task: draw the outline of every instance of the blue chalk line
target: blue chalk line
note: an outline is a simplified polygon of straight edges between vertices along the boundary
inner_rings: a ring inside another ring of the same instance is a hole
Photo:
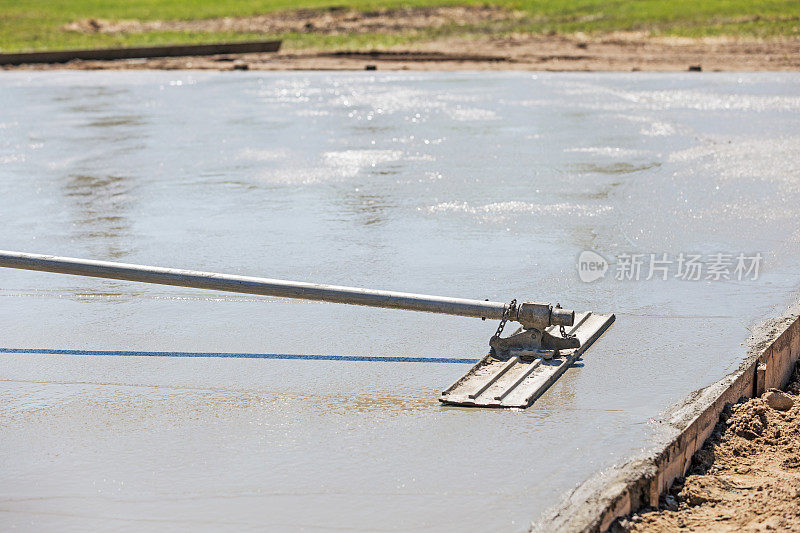
[[[300,360],[342,361],[355,362],[436,363],[447,363],[470,364],[477,363],[479,359],[470,358],[415,357],[326,355],[294,354],[233,353],[219,352],[193,352],[159,351],[105,350],[96,350],[33,348],[0,348],[0,354],[44,354],[48,355],[115,356],[173,357],[222,358]]]

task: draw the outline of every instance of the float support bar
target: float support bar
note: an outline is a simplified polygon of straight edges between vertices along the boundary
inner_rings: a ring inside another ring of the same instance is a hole
[[[5,267],[139,282],[270,296],[416,311],[500,320],[508,313],[508,320],[517,320],[517,309],[509,309],[509,303],[443,297],[290,281],[139,265],[6,251],[0,251],[0,266]],[[552,315],[557,319],[559,310]]]

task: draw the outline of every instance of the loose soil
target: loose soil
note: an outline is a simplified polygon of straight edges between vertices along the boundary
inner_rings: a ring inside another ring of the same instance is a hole
[[[593,71],[682,71],[692,70],[715,71],[800,71],[800,40],[752,41],[737,39],[697,39],[655,38],[637,34],[612,34],[593,38],[577,35],[533,36],[528,35],[502,38],[448,39],[383,50],[355,50],[333,51],[315,50],[283,51],[272,54],[253,54],[121,60],[117,61],[75,61],[65,64],[41,65],[26,65],[4,68],[27,69],[127,70],[136,69],[269,70],[482,70]]]
[[[160,31],[203,32],[231,32],[272,34],[293,33],[311,33],[329,35],[360,33],[394,33],[417,30],[441,28],[447,26],[468,26],[491,22],[512,22],[523,17],[523,13],[497,7],[481,6],[465,7],[454,6],[450,7],[423,7],[379,10],[362,12],[346,8],[313,9],[290,10],[249,17],[231,17],[193,20],[157,21],[84,19],[65,25],[62,29],[68,31],[114,34]]]
[[[616,522],[611,531],[658,533],[680,530],[693,531],[746,532],[777,531],[800,532],[800,373],[797,368],[786,394],[793,400],[793,407],[785,411],[776,410],[769,405],[781,407],[774,398],[768,401],[768,393],[761,397],[739,403],[725,410],[711,437],[694,456],[689,475],[677,481],[662,500],[659,509],[647,509]]]
[[[378,50],[328,49],[285,49],[278,53],[111,61],[76,61],[63,65],[35,65],[6,68],[59,69],[150,69],[273,70],[506,70],[597,71],[684,71],[689,70],[722,71],[800,70],[800,38],[765,40],[717,37],[700,39],[655,37],[645,32],[608,33],[597,35],[569,34],[514,34],[508,33],[525,14],[497,7],[477,7],[412,8],[359,12],[344,8],[284,11],[252,17],[173,21],[154,21],[85,19],[68,24],[63,29],[67,31],[114,34],[159,31],[228,31],[258,33],[269,35],[313,33],[327,35],[363,34],[414,35],[413,43]]]

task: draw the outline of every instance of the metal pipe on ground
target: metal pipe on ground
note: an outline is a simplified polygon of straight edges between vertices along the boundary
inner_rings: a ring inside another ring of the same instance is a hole
[[[470,317],[517,321],[528,327],[545,327],[551,325],[573,325],[574,312],[558,308],[545,303],[526,302],[519,305],[511,305],[499,302],[454,298],[310,283],[206,272],[44,255],[0,250],[0,266],[4,267],[94,277],[213,290],[376,307],[417,311]]]

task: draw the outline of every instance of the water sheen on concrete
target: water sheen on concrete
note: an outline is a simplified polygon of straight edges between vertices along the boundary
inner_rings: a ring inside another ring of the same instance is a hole
[[[0,75],[0,240],[6,249],[495,300],[528,298],[558,301],[569,308],[617,313],[616,325],[533,408],[523,411],[444,408],[435,400],[470,364],[9,353],[0,355],[0,465],[0,523],[6,529],[262,530],[520,530],[592,472],[620,461],[660,438],[656,418],[668,405],[739,366],[749,328],[792,298],[800,249],[795,213],[799,200],[800,78],[795,74],[374,74],[125,72]],[[496,324],[471,319],[204,292],[31,272],[4,271],[0,273],[1,348],[226,352],[427,357],[480,357]],[[579,281],[574,262],[587,248],[611,258],[621,253],[762,253],[765,261],[757,281],[615,281],[613,264],[605,279],[589,284]]]

